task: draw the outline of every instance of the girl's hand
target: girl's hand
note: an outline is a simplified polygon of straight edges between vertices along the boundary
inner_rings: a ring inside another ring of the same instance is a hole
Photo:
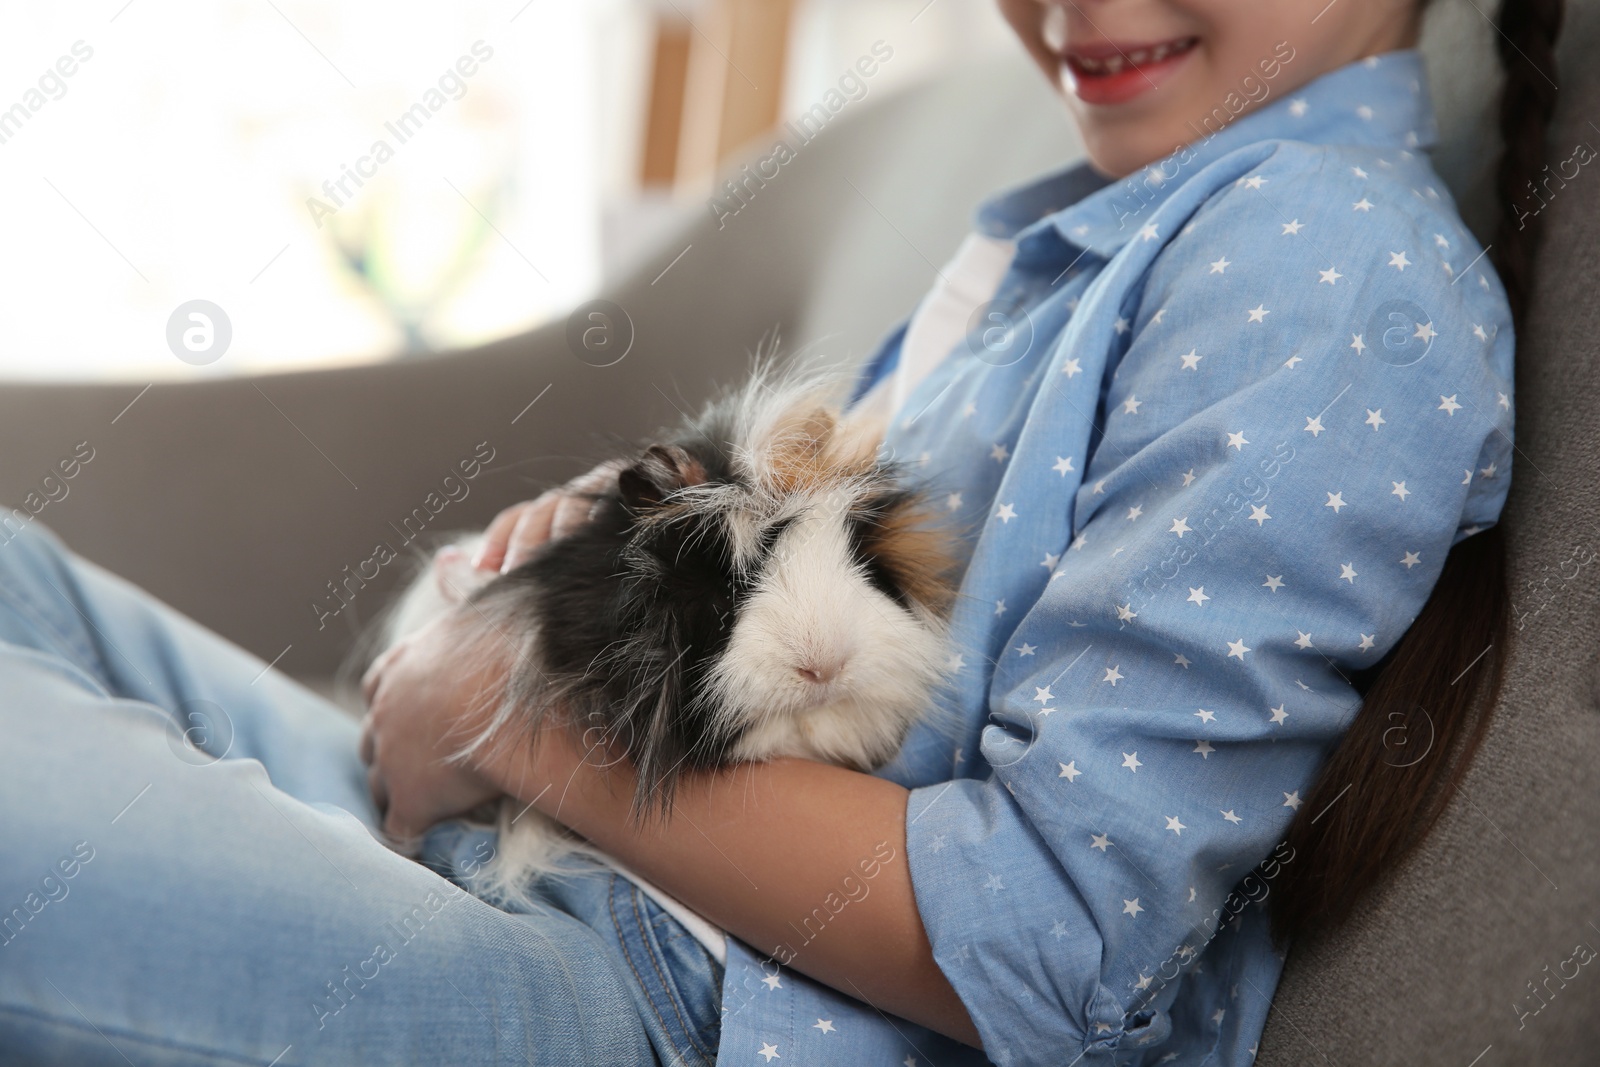
[[[376,660],[363,678],[363,694],[370,708],[363,722],[360,755],[369,768],[367,780],[385,832],[398,840],[413,839],[435,823],[460,814],[501,795],[502,790],[469,763],[449,759],[472,739],[485,720],[490,694],[498,689],[499,677],[479,671],[463,671],[460,642],[454,620],[447,615],[395,645]]]
[[[524,562],[544,543],[567,535],[591,518],[594,504],[592,497],[610,487],[626,463],[613,459],[559,488],[548,491],[532,501],[517,504],[502,511],[489,526],[473,565],[481,569],[506,573]]]

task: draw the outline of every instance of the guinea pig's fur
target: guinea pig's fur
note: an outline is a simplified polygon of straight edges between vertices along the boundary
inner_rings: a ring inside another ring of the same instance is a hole
[[[443,548],[392,615],[391,642],[447,611],[456,611],[471,654],[493,662],[507,680],[483,734],[468,747],[525,742],[548,710],[637,769],[636,817],[665,809],[681,773],[793,755],[868,770],[893,757],[912,724],[931,711],[945,656],[945,622],[953,588],[948,535],[899,468],[879,457],[880,430],[840,415],[840,379],[765,371],[621,469],[614,488],[595,495],[590,521],[507,574],[487,579],[468,565],[471,541]],[[502,804],[500,849],[474,887],[517,897],[532,875],[554,869],[571,844],[552,823],[509,800]]]

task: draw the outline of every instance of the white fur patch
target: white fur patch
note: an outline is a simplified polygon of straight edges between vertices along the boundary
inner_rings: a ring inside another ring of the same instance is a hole
[[[898,747],[909,724],[927,711],[939,674],[943,629],[938,621],[920,612],[915,616],[874,587],[852,556],[845,503],[835,499],[816,500],[779,538],[752,594],[746,599],[727,646],[712,672],[708,696],[723,721],[747,728],[733,754],[741,759],[799,756],[866,769],[886,760]]]

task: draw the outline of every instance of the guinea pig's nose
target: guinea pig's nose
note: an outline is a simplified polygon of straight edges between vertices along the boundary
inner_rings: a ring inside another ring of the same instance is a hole
[[[819,685],[831,682],[839,676],[843,669],[844,663],[842,659],[832,661],[811,661],[801,665],[796,668],[798,674],[808,682]]]

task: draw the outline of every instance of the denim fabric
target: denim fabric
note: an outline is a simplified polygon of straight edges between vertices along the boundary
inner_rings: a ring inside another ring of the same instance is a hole
[[[538,907],[519,915],[489,906],[440,876],[486,856],[493,836],[458,823],[435,828],[424,842],[428,867],[401,857],[377,842],[353,720],[277,672],[120,580],[73,557],[36,522],[0,547],[0,1065],[396,1064],[707,1065],[718,1047],[721,969],[673,920],[625,881],[603,869],[537,887]]]

